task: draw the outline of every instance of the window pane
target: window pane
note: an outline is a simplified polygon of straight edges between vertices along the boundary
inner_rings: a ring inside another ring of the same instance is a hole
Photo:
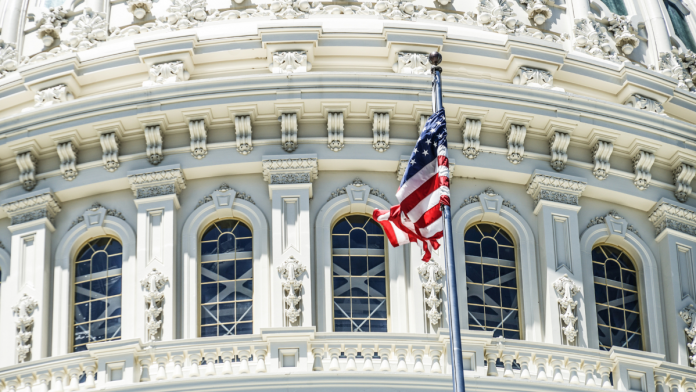
[[[668,0],[665,3],[668,13],[670,19],[673,27],[676,34],[682,41],[687,48],[693,51],[696,51],[696,45],[695,41],[683,14],[677,7]]]
[[[331,232],[332,242],[332,260],[334,315],[334,331],[339,332],[387,332],[387,321],[385,237],[380,225],[369,217],[358,215],[352,215],[341,219],[337,222]]]
[[[118,240],[110,237],[101,237],[91,241],[83,246],[77,254],[74,266],[75,270],[74,293],[74,320],[72,349],[76,352],[86,350],[86,343],[120,339],[121,294],[122,290],[121,274],[122,262],[122,246]]]
[[[517,282],[517,273],[514,242],[511,236],[499,227],[488,224],[479,224],[471,227],[465,232],[465,242],[468,316],[470,329],[492,331],[495,336],[502,336],[509,339],[520,339],[520,330]]]
[[[231,219],[216,222],[207,229],[201,240],[201,262],[200,309],[201,337],[216,336],[228,336],[242,334],[251,334],[253,330],[253,312],[252,308],[253,286],[253,240],[250,228],[241,221]]]
[[[628,15],[628,13],[625,5],[623,1],[624,0],[602,0],[603,3],[608,7],[611,12],[620,15]]]

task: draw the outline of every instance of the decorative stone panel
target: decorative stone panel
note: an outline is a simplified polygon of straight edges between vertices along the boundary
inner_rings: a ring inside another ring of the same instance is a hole
[[[633,94],[624,104],[633,108],[654,113],[661,115],[665,115],[663,106],[657,101],[643,96],[638,94]]]
[[[679,312],[679,314],[682,319],[688,326],[684,329],[688,339],[687,348],[689,353],[689,362],[692,366],[696,366],[696,308],[693,304],[689,304],[689,305]]]
[[[585,178],[567,176],[554,173],[535,170],[527,186],[527,193],[533,198],[535,208],[540,201],[547,201],[573,205],[579,205],[579,199],[587,184]]]
[[[1,206],[10,218],[12,225],[19,224],[43,218],[53,221],[57,213],[61,211],[60,204],[50,189],[46,188],[35,192],[11,199],[5,200]]]
[[[513,84],[540,88],[564,92],[565,90],[559,87],[553,87],[553,77],[550,72],[540,69],[525,67],[521,67],[513,80]]]
[[[181,61],[176,61],[174,62],[170,62],[152,65],[149,71],[149,76],[148,80],[144,81],[142,85],[144,87],[152,87],[179,82],[188,80],[190,76],[189,72],[184,67],[184,63]]]
[[[300,156],[293,158],[283,158],[272,156],[266,156],[262,158],[263,175],[264,180],[271,184],[282,184],[305,183],[310,183],[318,177],[318,161],[315,155],[309,155],[305,156]]]
[[[144,290],[144,297],[146,304],[146,326],[148,334],[148,340],[152,341],[156,340],[160,332],[162,325],[162,303],[164,300],[164,294],[160,291],[169,280],[160,272],[153,268],[148,274],[140,283]]]
[[[311,70],[312,66],[307,60],[307,53],[304,51],[285,51],[283,52],[274,52],[272,55],[272,63],[269,64],[269,68],[272,73],[278,73],[285,74],[307,72]]]
[[[609,24],[608,30],[613,34],[616,47],[626,55],[630,55],[639,45],[640,41],[637,36],[637,32],[627,16],[613,14],[608,20]]]
[[[143,19],[150,11],[152,7],[152,0],[127,0],[126,4],[128,12],[132,13],[136,19]]]
[[[288,325],[294,324],[301,315],[301,308],[297,306],[301,300],[302,281],[297,278],[307,269],[292,256],[280,266],[277,269],[283,279],[281,283],[284,297],[284,314]]]
[[[128,172],[128,179],[134,194],[137,199],[173,194],[177,195],[186,187],[184,175],[179,165],[172,165],[163,167],[156,170],[141,170]]]
[[[553,285],[554,289],[559,297],[557,301],[559,305],[562,323],[561,327],[564,338],[564,342],[570,345],[574,345],[576,340],[578,331],[575,327],[577,321],[577,317],[575,314],[577,302],[572,298],[580,292],[580,287],[578,286],[565,274],[554,282]]]
[[[656,230],[656,237],[666,229],[671,229],[696,237],[696,209],[685,205],[678,205],[674,202],[665,198],[661,198],[656,204],[649,213],[649,220],[654,226]]]
[[[41,108],[73,100],[74,98],[73,94],[69,91],[66,85],[62,84],[55,86],[51,87],[40,90],[35,94],[34,99],[35,103],[34,108]]]
[[[22,363],[30,359],[34,321],[33,316],[33,312],[38,306],[38,301],[24,293],[12,310],[15,316],[16,333],[17,333],[16,339],[17,347],[16,354],[18,363]]]
[[[428,58],[428,54],[422,53],[415,53],[399,52],[397,55],[397,62],[394,63],[393,70],[395,73],[406,74],[431,74],[430,67]]]
[[[537,25],[541,25],[545,23],[552,15],[551,11],[547,4],[552,4],[554,1],[546,0],[520,0],[520,3],[526,5],[526,11],[528,15],[530,21]]]
[[[443,300],[439,298],[440,292],[443,286],[439,281],[444,277],[445,272],[441,266],[434,261],[423,262],[418,268],[418,271],[421,277],[425,280],[422,284],[424,291],[424,300],[427,308],[426,315],[430,323],[431,324],[436,326],[440,324],[442,314],[439,310],[439,307]]]

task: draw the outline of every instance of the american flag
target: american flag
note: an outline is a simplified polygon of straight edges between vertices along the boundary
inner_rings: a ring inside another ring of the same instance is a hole
[[[440,109],[429,118],[410,157],[408,165],[396,195],[399,203],[388,210],[374,210],[373,218],[382,225],[392,246],[396,247],[411,242],[417,242],[424,251],[423,261],[431,260],[431,251],[440,248],[437,240],[443,236],[442,212],[439,205],[450,205],[449,174],[449,167],[447,151],[447,134],[444,109]]]

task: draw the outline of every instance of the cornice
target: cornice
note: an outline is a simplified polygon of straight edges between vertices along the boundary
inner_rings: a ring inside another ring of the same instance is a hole
[[[20,224],[44,218],[53,221],[57,213],[61,211],[60,203],[53,193],[50,188],[46,188],[23,195],[2,201],[1,206],[5,212],[11,219],[11,225]]]
[[[671,229],[692,236],[696,237],[696,209],[673,200],[665,198],[661,198],[650,211],[648,214],[648,219],[654,226],[656,231],[655,235],[658,236],[667,229]]]
[[[177,195],[186,187],[184,175],[180,165],[171,165],[162,167],[155,169],[148,169],[132,171],[128,171],[128,180],[132,190],[137,199],[166,195]]]

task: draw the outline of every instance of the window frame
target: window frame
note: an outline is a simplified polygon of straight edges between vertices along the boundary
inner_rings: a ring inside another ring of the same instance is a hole
[[[388,239],[381,224],[377,223],[370,214],[362,213],[349,213],[351,212],[339,216],[332,222],[329,234],[330,244],[329,243],[331,269],[330,273],[331,295],[331,332],[335,332],[334,292],[333,257],[334,256],[333,249],[333,232],[336,225],[344,219],[350,216],[364,216],[374,221],[379,226],[382,231],[382,235],[384,239],[384,249],[385,279],[386,302],[387,318],[387,332],[373,332],[376,333],[388,333],[392,332],[391,319],[390,277],[389,264],[389,248]],[[338,332],[341,333],[364,333],[366,332]],[[373,333],[371,330],[367,333]]]

